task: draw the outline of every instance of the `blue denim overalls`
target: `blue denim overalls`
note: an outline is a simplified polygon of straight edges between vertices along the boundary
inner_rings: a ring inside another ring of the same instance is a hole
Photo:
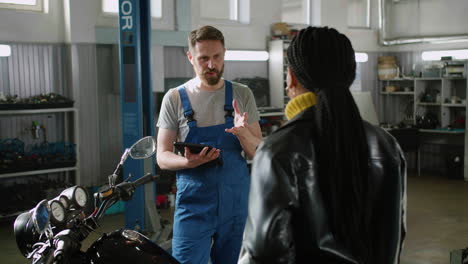
[[[235,264],[238,260],[247,213],[249,187],[250,183],[250,177],[245,160],[241,155],[242,148],[236,136],[223,131],[227,128],[233,127],[232,86],[231,82],[225,80],[225,104],[224,108],[226,112],[224,124],[206,127],[197,127],[197,121],[193,119],[193,112],[184,86],[178,88],[184,111],[184,115],[188,120],[189,132],[184,142],[206,144],[221,150],[220,157],[224,164],[207,167],[203,166],[192,169],[185,169],[177,172],[177,186],[176,209],[174,217],[174,222],[172,248],[173,256],[182,263],[207,264],[211,254],[211,263],[216,264]]]

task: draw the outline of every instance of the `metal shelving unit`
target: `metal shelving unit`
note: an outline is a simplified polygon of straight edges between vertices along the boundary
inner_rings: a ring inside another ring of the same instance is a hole
[[[382,123],[396,124],[406,118],[401,114],[401,109],[411,103],[413,108],[412,118],[413,125],[416,122],[415,117],[422,114],[427,111],[432,111],[438,116],[440,123],[440,127],[446,127],[453,122],[457,111],[466,107],[467,95],[467,85],[466,78],[462,77],[442,77],[438,78],[399,78],[379,81],[379,90],[382,101],[380,111],[380,118]],[[385,86],[407,87],[411,91],[396,91],[390,92],[385,90]],[[434,101],[423,101],[423,93],[434,92]],[[465,100],[465,103],[447,101],[453,96],[456,96],[462,100]],[[435,97],[437,93],[437,100]]]
[[[465,133],[467,126],[461,127],[462,120],[468,118],[468,78],[459,76],[455,77],[398,78],[389,80],[379,80],[379,92],[381,101],[380,116],[382,123],[386,123],[392,127],[400,122],[405,118],[402,109],[410,110],[405,106],[412,107],[412,124],[416,125],[416,117],[425,115],[430,112],[438,119],[439,125],[433,129],[418,129],[422,133],[421,140],[427,145],[427,149],[433,150],[430,148],[442,149],[439,145],[450,146],[459,146],[464,148],[465,161],[464,162],[464,177],[467,182],[468,180],[468,149],[467,145],[468,139],[468,133]],[[429,160],[428,164],[432,162],[438,162],[428,153]],[[392,91],[396,87],[389,87],[386,91],[386,86],[397,86],[396,91]],[[465,63],[465,71],[468,70],[467,63]]]
[[[457,117],[462,116],[466,117],[467,81],[465,77],[444,77],[440,78],[419,78],[415,79],[415,97],[418,101],[414,108],[415,114],[419,114],[424,111],[430,111],[436,114],[440,122],[440,128],[444,128],[452,124]],[[422,101],[424,94],[431,93],[437,93],[437,95],[434,102],[428,102]],[[460,100],[464,100],[464,103],[461,103]],[[457,99],[452,99],[453,96]]]
[[[409,106],[412,108],[414,107],[414,97],[415,93],[414,86],[414,79],[402,78],[394,78],[396,79],[382,80],[379,81],[379,92],[381,97],[380,112],[380,123],[395,124],[405,119],[404,112],[403,114],[401,110]],[[386,88],[388,86],[396,86],[401,88],[405,87],[411,90],[395,91],[387,91]],[[414,114],[410,117],[405,118],[410,120],[408,122],[414,123]]]
[[[9,173],[4,173],[0,174],[0,178],[7,178],[27,176],[42,174],[59,173],[64,172],[66,177],[69,178],[69,173],[74,171],[75,175],[75,184],[80,184],[79,163],[79,150],[78,117],[78,110],[75,108],[69,107],[71,108],[58,108],[36,109],[7,110],[0,110],[0,116],[34,115],[47,114],[52,114],[63,113],[64,125],[63,124],[64,132],[64,140],[75,143],[76,149],[76,164],[70,167],[56,168],[33,170],[22,171]],[[73,131],[70,131],[71,124]]]

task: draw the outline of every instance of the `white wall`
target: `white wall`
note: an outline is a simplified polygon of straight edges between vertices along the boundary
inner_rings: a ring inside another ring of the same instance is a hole
[[[96,43],[96,27],[117,28],[117,17],[111,17],[101,14],[101,0],[49,0],[49,13],[22,11],[16,11],[0,9],[0,42],[47,42]],[[388,17],[392,23],[389,29],[389,36],[427,35],[444,34],[465,34],[468,18],[465,14],[468,8],[468,0],[448,0],[442,1],[432,0],[418,1],[402,0],[391,9]],[[266,40],[270,33],[270,25],[281,20],[281,0],[250,0],[250,14],[251,20],[249,24],[243,25],[200,19],[200,0],[193,0],[187,5],[185,1],[175,0],[183,8],[190,9],[189,13],[192,29],[209,23],[218,27],[225,33],[227,47],[233,49],[266,49]],[[347,24],[347,4],[347,0],[313,0],[312,3],[319,3],[320,25],[326,25],[336,28],[349,36],[356,50],[361,51],[400,51],[467,47],[468,43],[434,44],[417,44],[400,46],[382,47],[378,45],[378,0],[371,0],[371,29],[348,29]],[[155,24],[154,29],[168,30],[168,26]],[[69,11],[64,19],[64,12],[69,6]],[[419,3],[420,9],[415,9]]]
[[[354,49],[358,51],[377,52],[386,51],[389,49],[378,44],[379,38],[379,33],[378,29],[379,25],[379,21],[377,0],[370,0],[370,29],[347,29],[347,35],[351,40],[353,44]],[[347,20],[347,10],[341,10],[343,16],[346,16],[346,22]]]
[[[63,0],[67,1],[70,8],[69,13],[69,22],[67,22],[69,28],[66,35],[66,41],[70,43],[95,43],[95,27],[98,15],[100,14],[101,6],[101,0],[82,0],[78,1],[74,0]]]
[[[272,23],[279,22],[281,19],[281,0],[250,0],[250,23],[244,25],[225,22],[218,22],[218,24],[213,20],[200,19],[200,0],[192,0],[191,17],[192,15],[192,30],[200,26],[210,24],[220,29],[223,33],[225,37],[226,47],[229,49],[243,49],[266,50],[267,36],[270,36],[270,27]]]
[[[348,20],[348,11],[346,7],[349,0],[316,0],[311,3],[313,3],[312,8],[318,7],[320,10],[320,18],[319,25],[332,27],[347,35],[350,39],[356,51],[379,52],[388,50],[388,48],[380,46],[378,43],[378,9],[377,0],[371,0],[370,7],[371,8],[370,29],[358,29],[348,28],[347,24]]]
[[[395,4],[388,3],[386,7],[388,9],[387,22],[391,24],[387,29],[387,38],[408,37],[450,35],[468,35],[467,25],[468,23],[468,17],[466,14],[468,10],[468,1],[464,0],[448,0],[440,1],[436,0],[414,1],[401,1]],[[447,49],[468,48],[468,42],[457,43],[427,44],[415,44],[411,45],[395,46],[392,50],[399,51],[422,50]]]
[[[391,22],[387,28],[388,33],[388,37],[406,37],[411,36],[415,37],[423,35],[458,34],[468,34],[466,27],[468,23],[468,16],[465,15],[468,10],[468,1],[464,0],[426,0],[422,1],[402,0],[399,3],[387,8],[387,21]],[[351,29],[347,28],[347,10],[343,7],[347,5],[347,0],[316,0],[312,2],[319,2],[321,19],[320,24],[324,26],[331,26],[336,28],[347,35],[351,40],[355,49],[359,51],[374,51],[378,52],[387,51],[404,51],[467,48],[468,42],[457,43],[427,44],[412,44],[383,47],[378,44],[379,36],[379,31],[378,0],[371,0],[371,29]]]
[[[49,43],[64,42],[63,9],[63,0],[49,0],[49,7],[48,13],[28,11],[21,11],[5,9],[0,9],[0,41],[5,42],[34,42]]]
[[[432,0],[426,0],[424,1],[402,1],[395,3],[387,3],[387,8],[390,13],[388,17],[389,21],[393,23],[388,33],[389,37],[408,36],[422,35],[465,34],[467,33],[468,16],[466,14],[468,10],[468,2],[465,0],[446,0],[442,1]]]

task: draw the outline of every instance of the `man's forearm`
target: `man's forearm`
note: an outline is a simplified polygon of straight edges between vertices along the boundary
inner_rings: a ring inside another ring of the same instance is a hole
[[[239,141],[244,151],[249,159],[253,159],[254,156],[256,151],[257,146],[262,142],[262,139],[255,136],[250,130],[251,129],[247,129],[246,133],[243,133],[239,135],[238,136]]]
[[[158,152],[157,162],[160,168],[166,170],[172,170],[174,171],[188,168],[188,162],[186,158],[182,156],[180,156],[172,152],[166,151],[165,152],[159,153]]]

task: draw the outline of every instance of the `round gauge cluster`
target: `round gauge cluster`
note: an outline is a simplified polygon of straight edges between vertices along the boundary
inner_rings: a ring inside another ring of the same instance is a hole
[[[50,201],[49,200],[49,205],[51,213],[50,215],[51,219],[51,221],[57,224],[58,223],[64,223],[66,218],[66,211],[64,207],[60,201],[55,199]]]
[[[66,196],[62,195],[60,195],[59,200],[64,207],[65,209],[69,209],[70,205],[70,201],[69,200]]]
[[[67,215],[68,210],[73,209],[81,209],[85,207],[88,201],[88,192],[83,187],[79,186],[74,186],[64,190],[59,196],[53,199],[48,202],[50,210],[50,219],[53,223],[58,224],[62,224],[66,221]]]
[[[82,208],[85,207],[88,199],[88,197],[87,193],[85,189],[81,187],[77,188],[76,187],[74,194],[74,198],[75,202],[78,206]]]
[[[77,209],[85,207],[88,201],[88,195],[87,190],[80,186],[74,186],[64,190],[61,194],[61,195],[67,198],[69,202],[69,207]]]

